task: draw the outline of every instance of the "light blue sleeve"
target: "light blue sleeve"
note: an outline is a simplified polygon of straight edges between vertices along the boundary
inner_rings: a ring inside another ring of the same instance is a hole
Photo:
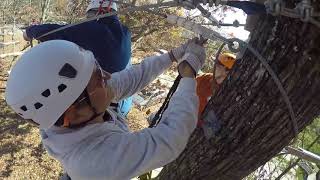
[[[168,54],[162,54],[164,55],[154,56],[146,58],[139,64],[134,65],[119,72],[113,73],[111,79],[107,81],[108,86],[110,86],[115,94],[114,101],[117,102],[136,93],[140,91],[157,77],[172,65],[172,61],[170,59]]]

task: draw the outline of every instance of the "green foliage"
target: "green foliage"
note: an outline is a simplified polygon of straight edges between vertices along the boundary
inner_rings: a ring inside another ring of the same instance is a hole
[[[299,140],[295,145],[295,146],[300,147],[306,149],[315,138],[320,135],[320,117],[318,117],[308,126],[300,133],[298,138]],[[309,150],[309,151],[320,154],[320,142],[316,142]]]
[[[296,172],[296,176],[297,180],[304,180],[304,170],[303,172],[302,168],[297,168]]]
[[[299,134],[298,138],[295,144],[291,145],[294,147],[298,147],[302,148],[319,155],[320,153],[320,143],[319,141],[315,142],[315,141],[320,135],[320,117],[318,117],[308,126],[300,133]],[[269,172],[266,176],[270,178],[271,179],[275,179],[282,172],[289,167],[289,165],[296,161],[299,158],[287,155],[278,155],[272,159],[265,164],[265,166],[268,165],[272,167],[273,167],[271,172]],[[303,177],[305,173],[303,169],[298,166],[296,166],[290,170],[288,174],[289,174],[299,180],[303,180]],[[310,168],[312,168],[313,172],[316,172],[320,170],[320,164],[316,165],[316,164],[310,162],[304,161]],[[248,180],[252,180],[256,179],[260,176],[259,171],[260,168],[245,178]]]

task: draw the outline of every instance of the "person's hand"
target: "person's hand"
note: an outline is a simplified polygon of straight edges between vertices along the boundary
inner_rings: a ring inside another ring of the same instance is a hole
[[[196,38],[192,38],[194,39],[191,39],[187,41],[178,47],[175,48],[170,51],[169,53],[171,53],[173,57],[171,58],[173,58],[172,61],[177,62],[179,63],[181,60],[181,59],[185,53],[186,47],[187,49],[188,44],[196,41]]]
[[[181,69],[179,66],[187,62],[188,66],[190,66],[193,71],[194,75],[198,73],[199,70],[203,67],[206,57],[206,52],[203,46],[201,45],[199,45],[194,42],[192,42],[188,44],[184,54],[180,61],[178,61],[178,70],[182,70]],[[179,71],[180,75],[182,72]],[[186,65],[182,65],[184,66]]]
[[[26,31],[23,32],[23,37],[25,41],[31,41],[31,38],[28,37]]]

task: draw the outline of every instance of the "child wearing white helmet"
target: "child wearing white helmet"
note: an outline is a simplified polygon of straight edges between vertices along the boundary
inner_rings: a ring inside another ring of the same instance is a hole
[[[120,71],[131,65],[130,59],[131,57],[131,34],[128,28],[121,23],[116,15],[113,15],[108,17],[98,19],[67,28],[61,31],[59,31],[43,36],[44,34],[65,26],[66,25],[54,24],[45,24],[29,26],[24,33],[25,40],[37,39],[42,42],[50,40],[60,39],[70,41],[77,44],[83,48],[92,52],[103,70],[107,71],[111,73]],[[95,16],[117,10],[117,5],[113,2],[101,0],[91,0],[88,5],[86,12],[87,17]],[[129,97],[117,103],[113,103],[112,106],[125,117],[131,109],[132,103],[132,98]]]
[[[64,169],[72,179],[97,179],[122,180],[129,179],[151,170],[162,166],[174,160],[184,149],[189,137],[196,126],[198,109],[198,98],[196,94],[196,86],[195,75],[202,66],[206,58],[204,48],[193,41],[184,44],[163,55],[146,58],[142,63],[125,70],[111,74],[102,70],[96,60],[92,52],[83,49],[72,42],[61,40],[54,40],[44,42],[32,48],[23,54],[11,71],[7,84],[5,97],[8,104],[21,116],[25,119],[30,119],[39,125],[43,144],[49,154],[61,162]],[[147,128],[138,132],[130,132],[126,121],[114,111],[108,108],[111,101],[118,101],[134,94],[142,89],[173,64],[173,60],[178,63],[179,72],[182,77],[176,92],[172,97],[168,107],[163,115],[162,120],[155,128]]]

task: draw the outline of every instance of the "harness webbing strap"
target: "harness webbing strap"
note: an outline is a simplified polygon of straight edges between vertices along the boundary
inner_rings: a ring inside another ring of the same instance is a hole
[[[112,0],[109,0],[109,2],[108,6],[104,9],[103,4],[105,1],[106,0],[102,0],[101,2],[100,0],[100,5],[98,9],[98,15],[108,13],[112,12],[111,11]]]

